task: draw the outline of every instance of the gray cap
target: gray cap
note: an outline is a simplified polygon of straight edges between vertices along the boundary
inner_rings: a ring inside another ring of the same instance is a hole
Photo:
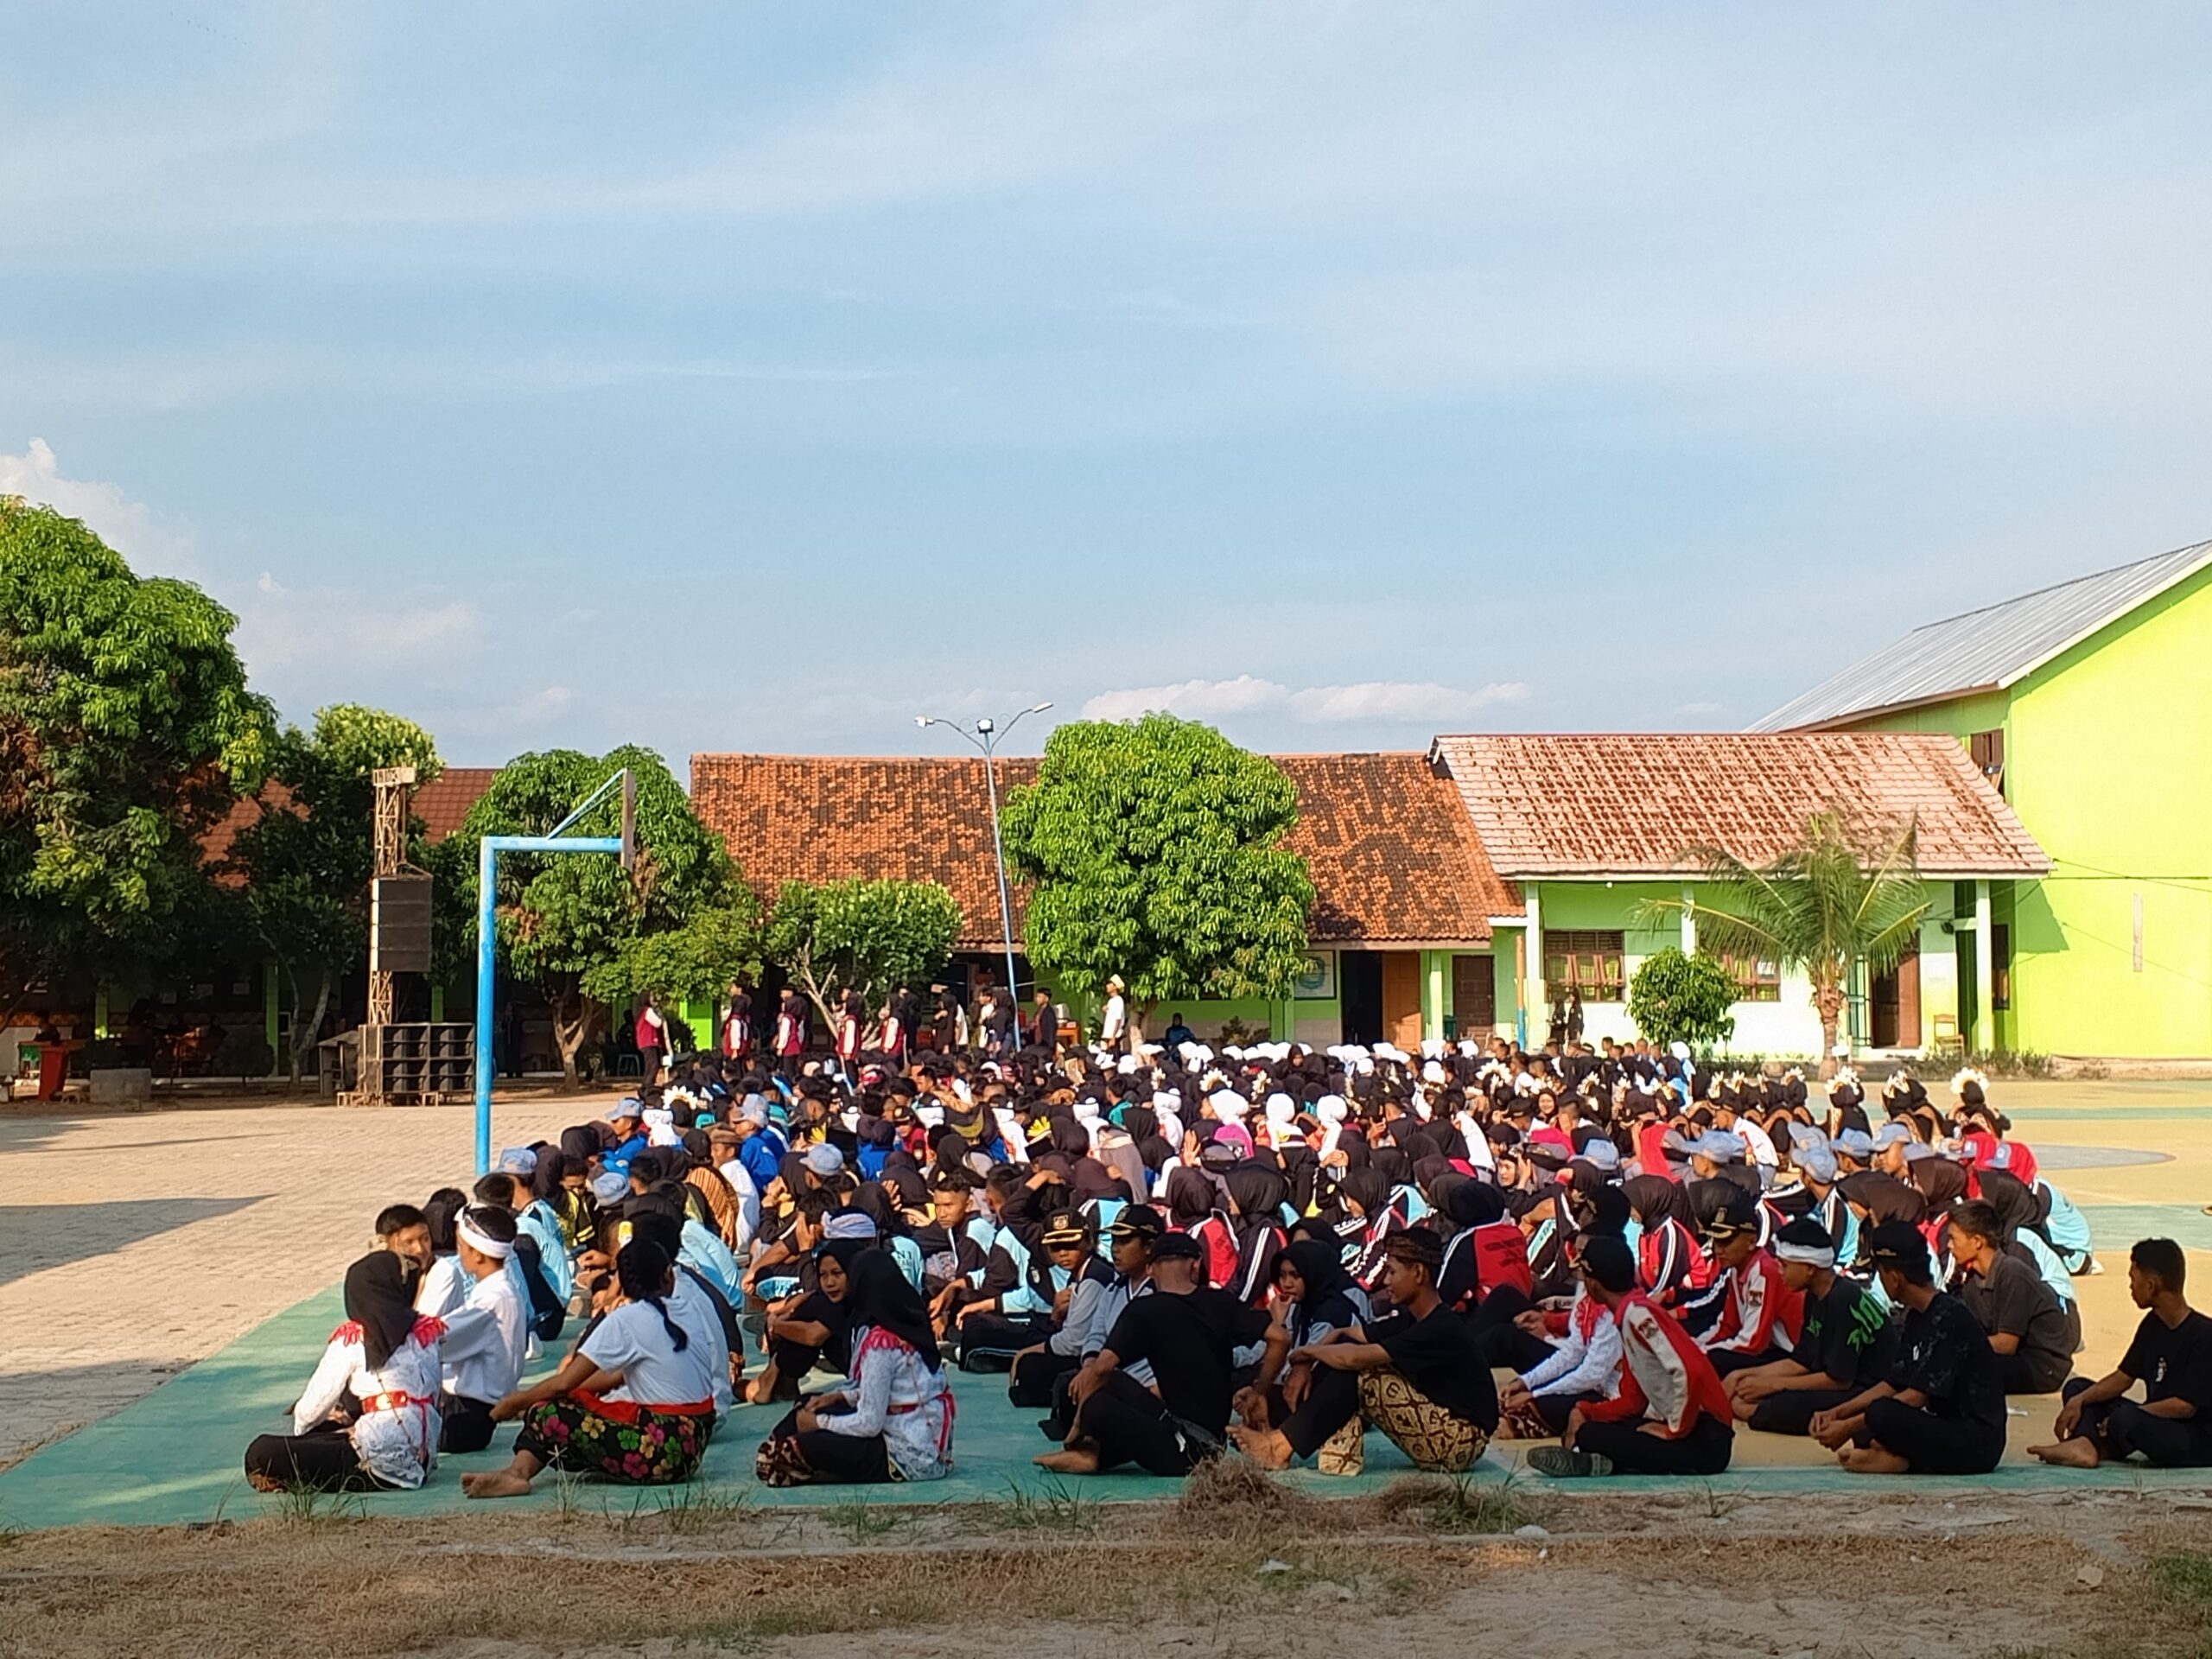
[[[1746,1144],[1741,1137],[1720,1130],[1708,1130],[1698,1137],[1690,1148],[1694,1154],[1704,1157],[1716,1163],[1729,1163],[1741,1160],[1745,1156]]]
[[[843,1154],[836,1146],[823,1142],[809,1148],[804,1154],[804,1166],[808,1171],[818,1176],[827,1177],[836,1175],[843,1170],[845,1163]]]

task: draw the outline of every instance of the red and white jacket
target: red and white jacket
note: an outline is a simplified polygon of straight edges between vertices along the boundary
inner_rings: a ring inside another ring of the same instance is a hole
[[[1726,1298],[1719,1321],[1705,1344],[1707,1349],[1757,1355],[1770,1349],[1792,1351],[1803,1322],[1803,1296],[1787,1288],[1777,1260],[1766,1249],[1758,1249],[1739,1268],[1731,1270],[1723,1294]]]
[[[1701,1287],[1697,1284],[1705,1258],[1694,1236],[1681,1223],[1669,1217],[1662,1217],[1656,1224],[1646,1226],[1638,1243],[1638,1274],[1640,1287],[1662,1306],[1671,1306],[1684,1290]]]
[[[1624,1360],[1618,1395],[1583,1406],[1586,1421],[1654,1420],[1662,1426],[1667,1438],[1680,1439],[1693,1431],[1700,1417],[1709,1416],[1728,1423],[1733,1418],[1724,1387],[1708,1357],[1681,1325],[1639,1291],[1630,1293],[1614,1310],[1621,1334]]]

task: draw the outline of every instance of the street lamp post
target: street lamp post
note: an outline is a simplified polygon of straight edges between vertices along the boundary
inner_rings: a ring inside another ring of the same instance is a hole
[[[995,750],[1023,716],[1048,711],[1053,705],[1048,701],[1019,711],[1001,728],[990,716],[977,718],[972,729],[956,721],[926,715],[915,716],[918,728],[944,726],[960,734],[982,753],[985,760],[992,835],[1001,917],[1009,1001],[1018,1000],[1009,893],[995,791]]]

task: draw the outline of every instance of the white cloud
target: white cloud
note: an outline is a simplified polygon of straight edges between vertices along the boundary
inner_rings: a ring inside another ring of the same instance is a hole
[[[1300,722],[1319,724],[1371,721],[1436,724],[1466,720],[1495,705],[1525,702],[1531,689],[1522,682],[1500,682],[1470,690],[1429,683],[1375,681],[1296,689],[1248,675],[1227,680],[1191,680],[1173,684],[1110,690],[1091,697],[1082,707],[1085,718],[1128,720],[1154,710],[1189,718],[1212,719],[1261,713],[1285,715]]]
[[[334,682],[340,671],[444,660],[470,651],[480,643],[479,615],[474,604],[429,590],[380,590],[349,585],[293,589],[264,571],[238,607],[241,619],[236,639],[241,655],[257,674],[305,668],[318,684]]]
[[[55,452],[43,438],[33,437],[23,454],[0,454],[0,496],[16,495],[80,520],[128,560],[140,575],[193,575],[198,571],[190,533],[161,520],[149,505],[130,499],[116,484],[63,477]]]

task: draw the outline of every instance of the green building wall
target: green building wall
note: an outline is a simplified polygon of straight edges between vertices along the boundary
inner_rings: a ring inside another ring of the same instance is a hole
[[[2205,570],[2121,618],[2005,692],[1980,694],[1859,722],[1865,729],[1942,731],[1965,740],[1983,730],[2005,732],[2005,795],[2055,866],[2042,880],[1992,884],[1994,919],[2009,930],[2011,1005],[1995,1014],[2000,1046],[2045,1054],[2171,1058],[2212,1057],[2212,570]]]

